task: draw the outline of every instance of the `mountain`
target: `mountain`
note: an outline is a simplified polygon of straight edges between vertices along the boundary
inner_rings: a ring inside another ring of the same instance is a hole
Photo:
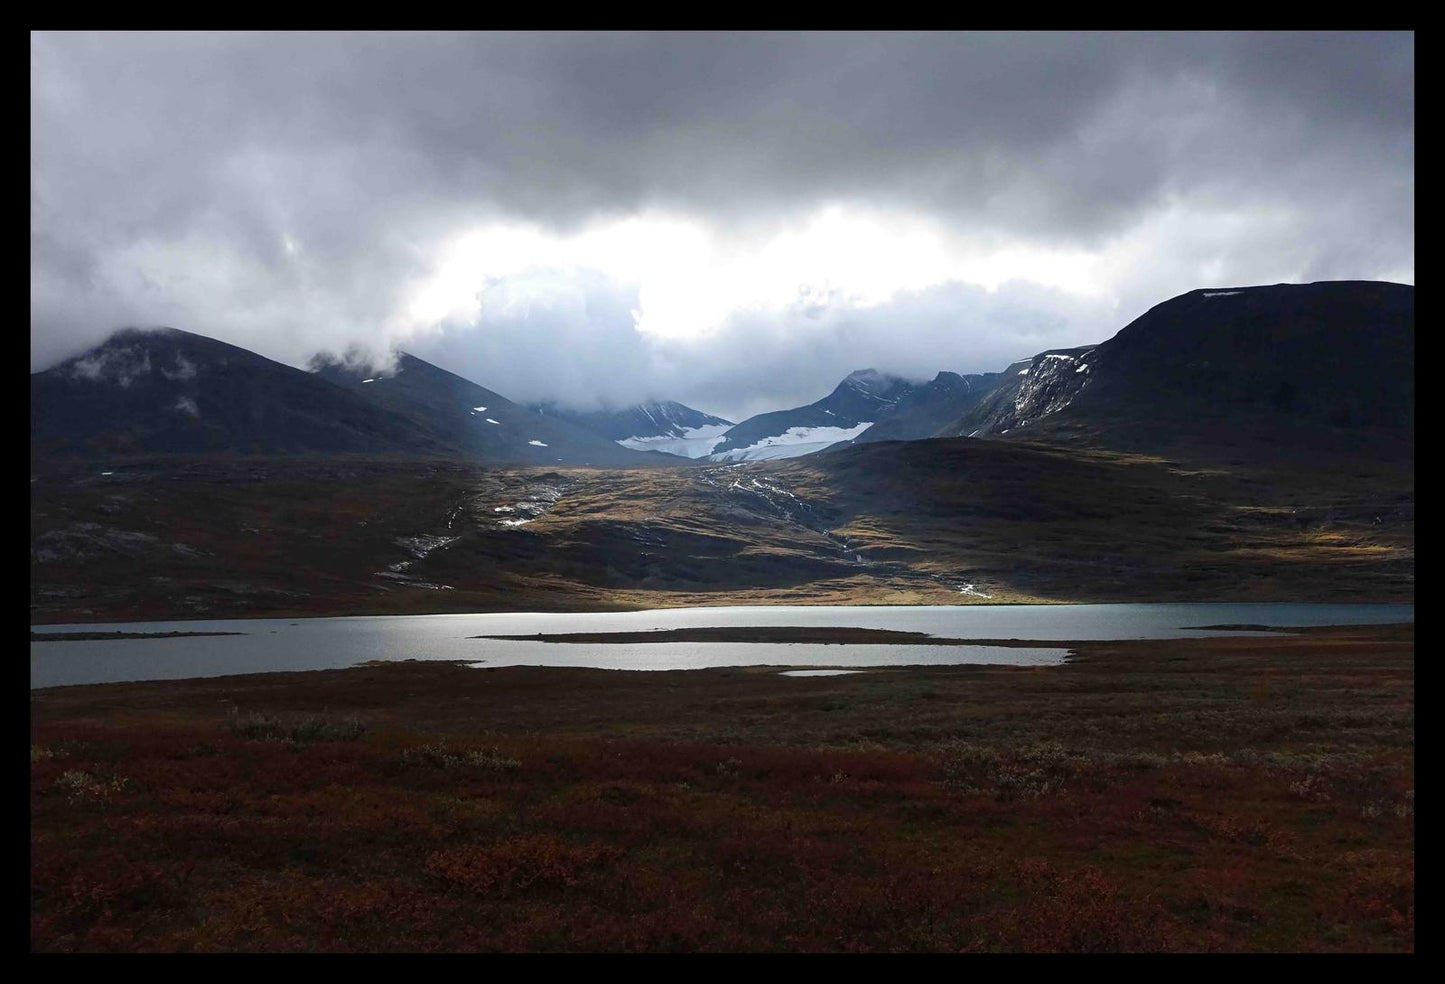
[[[1050,350],[1011,365],[996,375],[993,387],[979,393],[970,408],[930,436],[969,436],[1002,435],[1066,407],[1083,389],[1092,368],[1089,356],[1097,346],[1084,346],[1079,348]]]
[[[310,374],[204,336],[171,329],[123,330],[90,351],[31,377],[32,454],[131,454],[221,452],[252,454],[338,453],[450,455],[507,463],[625,465],[680,462],[684,456],[731,462],[803,455],[835,445],[953,436],[1022,438],[1148,452],[1204,442],[1266,454],[1284,445],[1337,446],[1384,440],[1403,454],[1414,446],[1414,287],[1380,282],[1344,281],[1311,284],[1199,289],[1160,303],[1102,344],[1046,351],[995,374],[964,376],[945,371],[924,384],[865,369],[850,374],[828,396],[807,406],[757,415],[735,425],[671,401],[593,413],[524,407],[470,381],[404,353],[393,371],[373,373],[323,358]]]
[[[1099,346],[1048,352],[1005,372],[1005,382],[976,406],[939,431],[937,436],[1011,435],[1039,439],[1082,440],[1144,451],[1206,434],[1216,442],[1268,444],[1282,440],[1322,440],[1369,432],[1412,444],[1414,413],[1414,287],[1380,282],[1338,281],[1311,284],[1199,289],[1160,303]]]
[[[484,460],[513,463],[588,465],[644,465],[666,460],[671,456],[630,450],[572,422],[515,403],[471,381],[408,354],[400,352],[394,368],[385,372],[349,365],[323,355],[312,362],[315,375],[405,419],[439,441]]]
[[[856,437],[893,412],[899,402],[918,387],[915,383],[870,369],[852,372],[826,397],[806,406],[756,415],[729,429],[708,458],[714,461],[760,460],[804,455]]]
[[[31,378],[34,446],[74,451],[237,450],[249,453],[96,462],[76,455],[31,456],[31,621],[506,610],[604,610],[731,604],[1179,601],[1409,601],[1414,595],[1413,288],[1372,282],[1197,290],[1158,305],[1103,344],[1045,352],[1009,367],[952,426],[979,437],[863,441],[808,457],[710,464],[633,451],[549,414],[535,412],[408,355],[391,375],[364,375],[333,365],[311,375],[187,332],[122,333],[93,351]],[[961,390],[949,373],[919,385],[864,371],[812,406],[742,422],[730,434],[755,427],[754,445],[786,454],[810,449],[796,431],[903,420]],[[554,461],[603,463],[610,454],[642,466],[670,462],[691,467],[559,468]],[[385,450],[367,457],[293,451]],[[391,449],[443,448],[424,460]]]
[[[575,411],[550,402],[532,405],[531,409],[570,421],[625,447],[640,451],[658,451],[690,458],[699,458],[707,455],[733,422],[703,412],[673,401],[653,401],[618,410]]]
[[[403,417],[330,382],[224,342],[176,329],[123,329],[95,348],[30,377],[31,454],[123,455],[128,454],[226,452],[250,454],[331,453],[387,453],[444,454],[450,451],[445,442]]]
[[[891,440],[915,440],[931,437],[991,393],[1004,377],[1001,373],[970,374],[966,376],[942,370],[930,383],[916,387],[901,397],[892,411],[853,440],[854,444]]]

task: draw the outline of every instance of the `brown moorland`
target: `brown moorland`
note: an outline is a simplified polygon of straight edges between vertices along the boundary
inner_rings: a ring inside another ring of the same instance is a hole
[[[156,619],[524,610],[585,611],[730,604],[921,604],[1146,601],[1412,601],[1414,588],[1413,455],[1392,444],[1355,439],[1345,447],[1293,445],[1281,434],[1278,450],[1222,445],[1188,449],[1174,458],[1006,441],[957,439],[878,443],[778,462],[630,469],[492,468],[439,458],[171,456],[98,465],[59,459],[31,463],[31,623]]]

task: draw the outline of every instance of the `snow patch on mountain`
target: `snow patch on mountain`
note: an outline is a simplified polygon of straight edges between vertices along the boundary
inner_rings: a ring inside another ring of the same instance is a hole
[[[1025,376],[1015,395],[1009,424],[1020,427],[1067,407],[1085,384],[1073,378],[1090,368],[1086,360],[1093,355],[1093,347],[1080,352],[1068,353],[1050,352],[1037,355],[1028,370],[1019,374]]]
[[[725,462],[737,462],[792,457],[809,454],[839,442],[853,439],[873,425],[873,421],[863,421],[851,428],[833,427],[793,427],[779,435],[767,437],[747,447],[710,455],[707,460]]]
[[[615,442],[625,447],[641,451],[659,451],[691,458],[703,458],[710,454],[732,425],[724,423],[700,427],[680,428],[680,434],[672,432],[654,435],[635,435]]]

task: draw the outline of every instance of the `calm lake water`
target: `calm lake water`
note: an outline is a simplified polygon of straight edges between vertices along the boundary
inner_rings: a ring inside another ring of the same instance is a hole
[[[1068,651],[1059,647],[1035,647],[694,643],[568,644],[470,639],[478,635],[639,631],[694,627],[765,626],[828,626],[915,631],[948,638],[1050,641],[1197,637],[1224,634],[1194,627],[1224,624],[1303,626],[1414,622],[1414,605],[1212,604],[1113,604],[1109,605],[953,606],[736,606],[615,613],[521,613],[188,621],[32,626],[33,632],[239,632],[245,635],[31,643],[31,687],[217,676],[246,673],[343,668],[372,660],[438,659],[463,661],[483,666],[530,665],[574,666],[632,670],[663,670],[752,665],[835,667],[976,663],[1034,665],[1060,663]]]

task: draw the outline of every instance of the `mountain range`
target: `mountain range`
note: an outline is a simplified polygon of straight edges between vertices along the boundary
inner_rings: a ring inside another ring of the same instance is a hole
[[[855,444],[952,436],[1071,440],[1137,450],[1177,443],[1179,435],[1196,432],[1381,429],[1397,432],[1413,426],[1413,287],[1377,282],[1329,282],[1304,285],[1200,289],[1159,304],[1101,344],[1042,352],[995,373],[963,375],[944,370],[925,383],[866,369],[851,372],[827,396],[804,406],[759,414],[736,424],[674,401],[653,401],[618,410],[577,411],[555,401],[527,406],[404,352],[383,370],[322,356],[305,373],[216,340],[174,329],[123,330],[90,351],[31,377],[32,450],[37,454],[250,453],[389,453],[457,456],[498,463],[621,466],[699,459],[730,463],[792,457]]]
[[[399,353],[394,365],[384,370],[353,366],[324,356],[312,360],[313,376],[364,397],[413,424],[460,454],[480,460],[523,463],[610,466],[647,464],[663,456],[632,450],[568,419],[513,402],[495,392],[406,353]]]
[[[1101,344],[1043,352],[989,375],[938,374],[926,383],[860,369],[815,403],[730,423],[671,402],[581,414],[554,406],[527,407],[406,353],[382,370],[321,358],[306,372],[183,330],[122,331],[89,352],[31,376],[31,604],[33,621],[299,614],[636,608],[729,603],[955,603],[960,601],[1411,600],[1414,581],[1414,288],[1386,283],[1341,283],[1197,290],[1158,305]]]
[[[634,465],[658,461],[662,455],[629,449],[576,424],[519,405],[486,388],[403,352],[382,372],[321,356],[307,373],[214,339],[173,328],[121,330],[92,350],[30,377],[32,455],[88,455],[104,457],[166,453],[425,455],[523,464]]]

